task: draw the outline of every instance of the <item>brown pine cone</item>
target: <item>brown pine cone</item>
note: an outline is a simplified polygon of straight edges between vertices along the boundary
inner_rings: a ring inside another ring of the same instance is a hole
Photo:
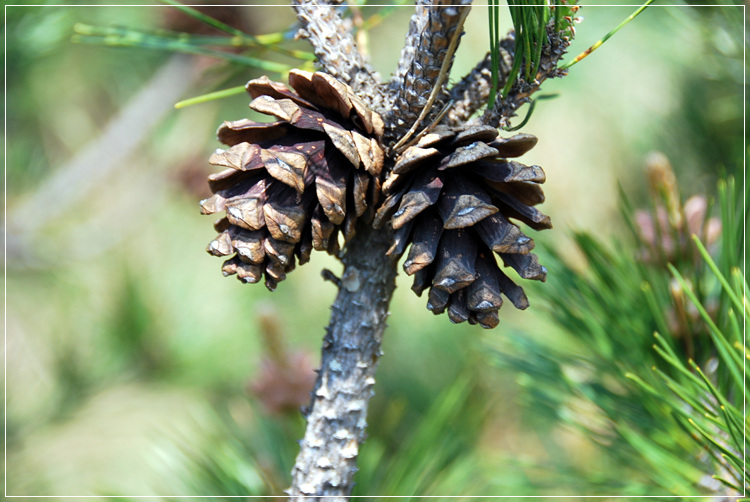
[[[340,250],[339,231],[345,242],[351,238],[358,218],[372,218],[380,191],[379,178],[385,155],[380,143],[383,133],[383,122],[380,116],[369,109],[350,87],[325,74],[293,70],[289,76],[290,91],[285,85],[263,77],[250,81],[245,88],[253,98],[249,108],[279,119],[267,124],[244,119],[225,123],[218,130],[218,139],[231,148],[216,151],[208,162],[228,169],[208,177],[213,196],[201,202],[203,215],[226,211],[226,216],[216,222],[215,227],[220,234],[208,246],[207,252],[216,256],[231,256],[222,267],[225,276],[234,274],[245,283],[257,283],[265,274],[265,284],[271,291],[295,266],[295,256],[301,265],[307,262],[313,249],[335,254]]]
[[[533,207],[545,200],[540,184],[545,181],[545,174],[539,166],[527,166],[507,158],[521,156],[536,144],[537,138],[524,133],[508,138],[498,138],[498,131],[494,127],[478,126],[457,129],[439,126],[398,156],[393,170],[382,186],[386,197],[376,214],[373,224],[378,227],[390,222],[395,231],[395,243],[388,253],[397,258],[411,245],[404,266],[406,273],[414,276],[413,290],[419,295],[429,287],[428,309],[437,315],[447,310],[450,321],[477,323],[486,329],[497,326],[502,293],[519,309],[527,309],[528,301],[523,291],[500,269],[493,253],[497,253],[506,267],[512,267],[523,279],[546,280],[546,270],[531,251],[535,244],[510,219],[521,221],[535,230],[551,228],[550,219]]]

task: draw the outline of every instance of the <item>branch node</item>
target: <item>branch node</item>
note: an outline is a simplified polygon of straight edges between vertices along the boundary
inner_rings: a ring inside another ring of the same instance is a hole
[[[359,270],[355,267],[351,267],[346,269],[343,275],[340,282],[346,290],[352,292],[357,291],[360,287],[360,275]]]

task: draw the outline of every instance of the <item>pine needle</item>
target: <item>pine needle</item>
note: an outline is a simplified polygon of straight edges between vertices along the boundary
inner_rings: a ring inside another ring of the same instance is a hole
[[[179,109],[194,105],[208,102],[239,94],[243,94],[245,91],[245,86],[239,86],[217,91],[190,98],[178,102],[173,106],[177,109]]]
[[[630,22],[648,7],[655,0],[648,0],[640,7],[601,39],[595,43],[585,51],[580,54],[570,62],[561,66],[559,69],[564,70],[569,68],[585,58],[597,49],[622,28]]]
[[[74,34],[70,39],[75,43],[84,43],[123,47],[134,47],[213,57],[248,66],[259,68],[266,71],[284,74],[290,70],[291,66],[285,64],[244,55],[207,48],[201,45],[194,44],[191,39],[183,40],[175,37],[151,34],[146,32],[119,27],[98,27],[79,23],[74,26]]]

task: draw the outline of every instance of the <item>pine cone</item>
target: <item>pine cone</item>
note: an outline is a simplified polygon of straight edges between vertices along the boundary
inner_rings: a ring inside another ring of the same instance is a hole
[[[388,254],[399,257],[411,243],[404,269],[408,275],[414,275],[413,291],[419,295],[429,287],[428,309],[437,315],[447,310],[450,321],[477,323],[486,328],[497,327],[502,292],[518,309],[526,309],[528,301],[523,291],[499,267],[493,254],[497,253],[506,267],[512,267],[523,279],[546,280],[546,270],[531,251],[535,244],[510,219],[518,220],[536,230],[551,228],[550,219],[533,207],[545,199],[539,184],[545,181],[545,174],[539,166],[528,166],[506,158],[521,156],[537,143],[536,137],[526,134],[519,134],[507,139],[499,138],[495,127],[477,126],[459,129],[440,126],[400,154],[392,171],[382,186],[386,197],[376,214],[372,225],[379,227],[389,222],[395,230],[395,242]]]
[[[385,155],[380,143],[383,133],[383,122],[380,116],[369,109],[350,87],[325,74],[293,70],[288,77],[294,93],[283,84],[262,77],[249,82],[246,87],[253,99],[250,109],[278,118],[276,122],[260,123],[245,119],[224,123],[218,130],[218,139],[231,148],[216,151],[208,162],[228,169],[208,177],[213,196],[200,202],[203,215],[226,211],[226,216],[216,222],[215,227],[220,234],[208,246],[207,252],[216,256],[231,256],[222,267],[225,276],[234,274],[245,283],[257,283],[265,273],[265,284],[271,291],[295,266],[295,256],[301,265],[307,262],[313,249],[335,254],[340,250],[339,231],[346,242],[353,236],[357,218],[372,219],[380,190],[379,176]]]

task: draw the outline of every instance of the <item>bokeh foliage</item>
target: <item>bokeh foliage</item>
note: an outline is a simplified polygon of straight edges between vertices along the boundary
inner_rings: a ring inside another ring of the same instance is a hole
[[[717,265],[700,242],[686,242],[670,260],[644,260],[641,236],[612,245],[581,231],[574,239],[587,266],[584,272],[551,250],[557,275],[537,293],[545,298],[561,339],[552,347],[546,340],[519,334],[495,343],[497,364],[520,373],[527,403],[542,428],[555,427],[561,422],[580,431],[602,446],[598,481],[601,492],[608,487],[629,495],[704,495],[708,493],[737,496],[748,483],[741,456],[747,447],[742,432],[746,426],[743,411],[747,348],[741,327],[749,314],[742,299],[745,286],[740,272],[742,221],[734,179],[721,184],[719,194],[724,226]],[[631,221],[634,211],[625,204],[624,217]],[[620,472],[603,468],[618,465]],[[727,486],[712,482],[713,475]],[[592,475],[582,471],[576,477]]]

